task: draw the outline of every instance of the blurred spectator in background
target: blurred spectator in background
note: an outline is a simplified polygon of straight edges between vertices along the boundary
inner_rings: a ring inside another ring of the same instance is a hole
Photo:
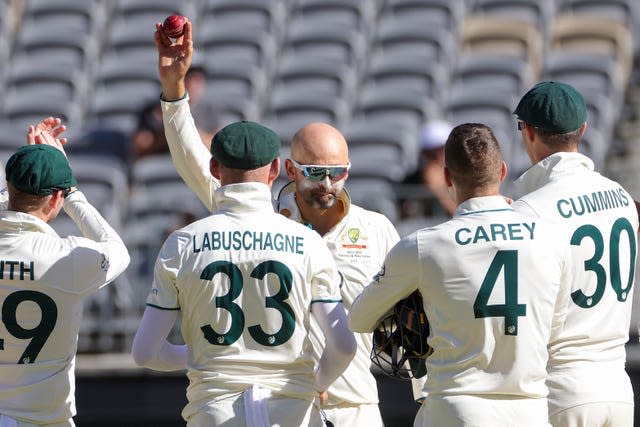
[[[222,111],[214,100],[204,97],[206,86],[206,70],[202,62],[197,59],[197,55],[194,55],[194,60],[185,77],[185,83],[189,98],[189,102],[192,114],[204,145],[209,149],[213,136],[221,126],[223,119]],[[162,113],[159,100],[155,99],[143,107],[139,113],[137,127],[132,137],[134,160],[150,155],[169,153],[162,121]]]
[[[444,216],[451,217],[456,209],[456,204],[450,193],[444,177],[444,146],[453,126],[444,120],[432,120],[423,127],[420,134],[420,155],[419,166],[416,171],[406,177],[402,184],[419,184],[423,185],[427,193],[423,199],[407,199],[401,200],[401,217],[422,216]]]
[[[134,160],[138,160],[143,157],[168,152],[167,148],[162,121],[162,116],[160,107],[157,101],[153,100],[144,106],[138,115],[137,122],[137,127],[132,137],[133,150],[134,154]]]
[[[191,108],[191,112],[199,132],[201,138],[207,149],[210,149],[211,141],[214,135],[223,125],[223,112],[218,104],[211,99],[205,97],[206,81],[206,69],[196,54],[190,68],[185,76],[185,83],[187,91],[189,95],[189,103]]]

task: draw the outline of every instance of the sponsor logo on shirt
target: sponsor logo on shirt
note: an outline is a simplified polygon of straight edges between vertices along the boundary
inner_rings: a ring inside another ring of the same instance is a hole
[[[351,228],[347,230],[346,235],[349,241],[345,241],[344,235],[340,235],[341,247],[347,249],[367,249],[367,244],[361,241],[361,233],[359,228]],[[367,240],[363,236],[362,240]]]

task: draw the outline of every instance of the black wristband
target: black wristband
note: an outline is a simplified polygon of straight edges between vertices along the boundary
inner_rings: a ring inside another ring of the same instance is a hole
[[[78,191],[77,187],[71,187],[67,189],[66,189],[64,193],[64,197],[65,199],[69,197],[72,194],[77,191]]]
[[[181,97],[177,99],[165,99],[163,93],[160,94],[160,100],[166,102],[175,102],[183,100],[188,96],[188,92],[186,91],[185,90],[185,94]]]

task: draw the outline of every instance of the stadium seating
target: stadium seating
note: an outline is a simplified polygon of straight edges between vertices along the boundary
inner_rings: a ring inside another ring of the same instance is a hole
[[[498,15],[507,20],[511,19],[524,20],[540,29],[545,40],[547,40],[551,24],[557,8],[556,4],[556,0],[474,0],[471,12],[473,14],[487,14],[494,16]]]
[[[496,90],[511,96],[518,96],[524,93],[537,79],[537,75],[530,63],[520,56],[505,55],[485,52],[477,53],[471,51],[459,56],[451,72],[451,83],[450,92],[465,91],[470,88],[479,87]]]
[[[587,14],[578,14],[569,13],[556,15],[553,22],[549,48],[551,51],[561,49],[565,51],[571,50],[587,52],[593,55],[602,55],[615,59],[620,65],[624,73],[625,80],[629,77],[633,64],[633,44],[632,33],[626,25],[615,19]]]
[[[372,42],[372,50],[388,53],[424,56],[431,58],[431,62],[436,62],[448,68],[453,61],[453,56],[456,49],[456,37],[454,32],[449,31],[443,23],[435,19],[427,25],[424,20],[416,16],[392,15],[383,15],[380,21]]]
[[[456,34],[466,13],[465,1],[433,0],[386,0],[382,10],[382,15],[387,16],[394,16],[400,19],[407,17],[411,19],[421,20],[430,24],[434,24],[446,29],[450,34]]]
[[[294,6],[291,15],[293,20],[309,18],[316,20],[322,20],[326,22],[338,22],[348,27],[353,28],[368,35],[372,34],[377,17],[378,7],[378,0],[299,0]]]
[[[262,69],[268,77],[273,69],[278,47],[274,35],[259,25],[239,25],[234,22],[222,22],[216,22],[211,25],[206,24],[200,26],[196,33],[200,53],[210,61],[217,63],[236,63],[256,66]]]
[[[412,54],[401,50],[377,50],[372,53],[369,63],[362,78],[362,85],[365,91],[367,86],[380,87],[392,87],[400,91],[408,91],[418,93],[425,97],[435,101],[441,99],[449,83],[449,74],[447,68],[437,61],[433,61],[430,55],[422,55],[416,52]]]
[[[371,120],[365,118],[354,120],[343,126],[342,131],[349,146],[349,150],[352,167],[350,174],[351,178],[359,176],[365,178],[382,178],[392,183],[401,181],[404,177],[408,170],[415,168],[417,164],[417,144],[415,124],[411,122],[386,122],[375,119]]]
[[[220,23],[231,24],[239,27],[250,26],[259,28],[263,31],[272,35],[278,42],[283,38],[288,11],[288,5],[286,0],[205,0],[200,8],[199,18],[195,19],[200,27],[220,25]]]
[[[516,19],[508,20],[499,14],[482,14],[480,15],[470,15],[465,18],[460,43],[460,52],[465,53],[470,51],[483,52],[498,52],[519,57],[530,63],[535,73],[539,72],[543,61],[543,38],[541,32],[532,24],[523,19]]]
[[[346,27],[337,22],[326,22],[320,18],[306,17],[302,19],[298,19],[291,22],[282,47],[283,55],[305,51],[306,54],[314,54],[319,57],[338,64],[344,64],[358,70],[362,69],[366,55],[366,40],[364,34],[353,28]]]
[[[356,92],[357,76],[356,71],[345,64],[331,62],[310,54],[296,54],[284,55],[279,63],[274,76],[272,85],[275,93],[284,89],[291,90],[310,95],[317,93],[329,94],[347,100],[352,99]]]
[[[347,104],[341,99],[336,97],[331,94],[316,92],[309,96],[309,94],[294,89],[282,88],[271,93],[269,103],[266,108],[265,119],[292,121],[299,123],[297,130],[305,124],[315,121],[321,121],[340,126],[344,121],[348,113]]]

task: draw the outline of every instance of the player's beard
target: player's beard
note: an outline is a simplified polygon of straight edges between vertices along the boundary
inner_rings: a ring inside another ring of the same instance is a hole
[[[333,183],[326,176],[321,182],[312,182],[306,179],[300,180],[297,184],[298,193],[300,194],[306,204],[315,209],[329,209],[335,204],[344,188],[345,179]]]

